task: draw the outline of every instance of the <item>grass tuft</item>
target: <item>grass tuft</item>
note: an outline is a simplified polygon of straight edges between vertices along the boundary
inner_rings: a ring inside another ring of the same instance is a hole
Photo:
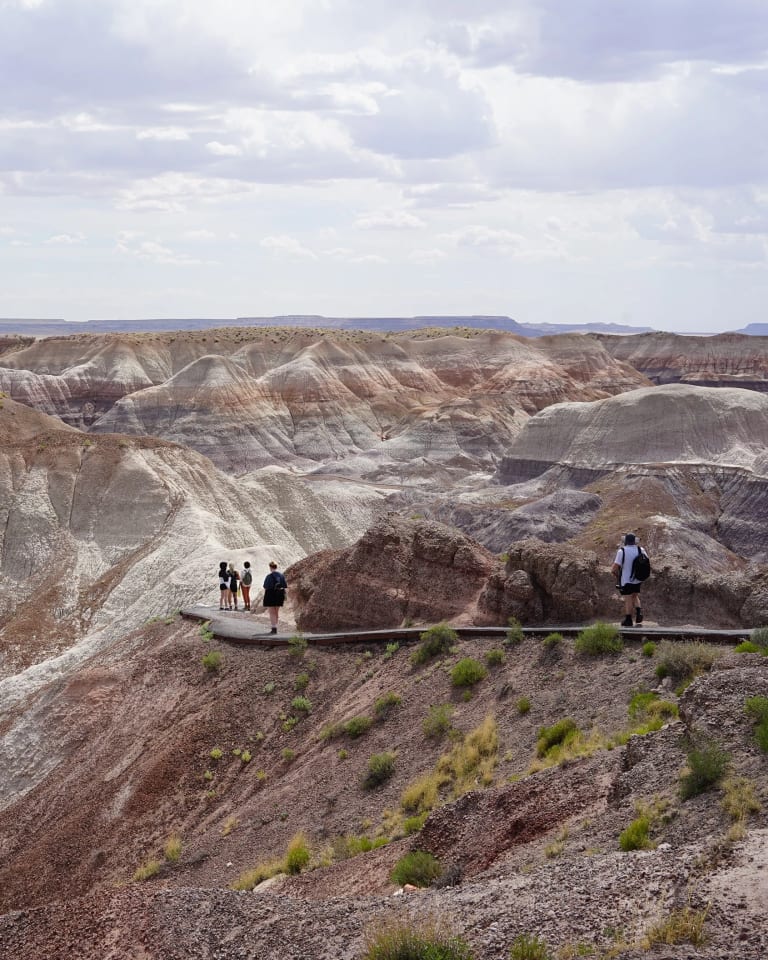
[[[362,960],[474,960],[474,955],[466,942],[432,920],[421,921],[418,926],[411,922],[398,920],[375,926],[366,937],[366,945]]]
[[[577,653],[593,657],[619,653],[623,648],[623,642],[618,628],[610,624],[599,622],[586,628],[579,633],[574,644],[574,648]]]
[[[699,748],[690,750],[688,754],[688,768],[682,775],[680,785],[680,794],[683,800],[689,799],[706,791],[718,783],[724,775],[729,764],[730,760],[729,754],[721,748],[717,743],[711,742]]]
[[[442,867],[439,860],[429,853],[424,851],[416,850],[405,854],[397,863],[391,874],[392,881],[400,885],[410,884],[417,887],[428,887],[443,874]]]

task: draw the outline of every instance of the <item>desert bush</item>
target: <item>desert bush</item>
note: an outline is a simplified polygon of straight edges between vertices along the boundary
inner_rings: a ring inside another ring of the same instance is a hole
[[[723,791],[722,807],[734,822],[728,834],[728,839],[737,840],[744,836],[746,824],[751,813],[757,813],[762,809],[753,784],[749,779],[739,776],[731,776],[724,780],[722,785]]]
[[[285,869],[288,874],[293,875],[299,874],[309,863],[311,856],[308,842],[306,836],[302,833],[297,833],[291,838],[286,852],[285,861]]]
[[[599,656],[618,653],[623,649],[623,642],[618,628],[613,625],[602,622],[598,622],[593,625],[579,632],[573,647],[577,653],[592,656]]]
[[[754,735],[757,742],[760,747],[764,752],[768,752],[768,698],[761,695],[745,699],[745,712],[754,720]]]
[[[641,650],[642,655],[649,658],[653,657],[656,651],[656,643],[652,641],[648,641],[642,645]]]
[[[400,885],[410,884],[417,887],[429,887],[442,873],[442,867],[439,860],[429,853],[424,851],[416,850],[405,855],[398,861],[393,870],[391,876],[392,881]]]
[[[545,941],[533,935],[521,934],[516,937],[511,946],[509,955],[511,960],[553,960],[553,956],[550,952],[548,947]]]
[[[251,890],[260,883],[275,876],[280,873],[284,872],[285,862],[281,860],[274,860],[259,865],[245,872],[238,877],[230,887],[235,890]]]
[[[531,702],[527,695],[519,698],[516,704],[517,709],[519,714],[524,715],[530,711],[531,707]]]
[[[421,645],[411,654],[411,662],[416,665],[424,664],[435,657],[448,652],[458,640],[458,634],[444,622],[430,628],[420,634]]]
[[[452,704],[431,705],[427,714],[422,723],[422,728],[425,735],[430,738],[439,738],[446,734],[451,728],[453,709]]]
[[[383,657],[384,661],[385,660],[391,659],[394,655],[399,649],[399,642],[391,642],[387,643]]]
[[[713,645],[695,641],[682,643],[665,640],[659,644],[657,651],[658,664],[656,668],[656,675],[661,679],[668,677],[676,684],[689,680],[697,675],[710,669],[715,660],[724,655],[725,649]]]
[[[705,940],[703,930],[707,914],[707,910],[694,910],[689,905],[684,908],[672,911],[666,919],[655,925],[646,932],[642,945],[648,950],[658,944],[672,945],[683,942],[689,942],[695,946],[701,945]]]
[[[303,696],[299,696],[292,699],[291,706],[293,710],[307,714],[311,713],[312,709],[312,705],[310,700]]]
[[[222,758],[224,752],[219,748],[212,748],[209,755],[211,759],[216,761]]]
[[[729,755],[716,743],[710,742],[699,748],[691,749],[688,753],[687,760],[688,770],[681,776],[680,793],[684,800],[699,795],[718,783],[723,776],[728,766],[730,759]]]
[[[304,672],[298,674],[295,680],[294,684],[295,690],[302,691],[306,689],[310,681],[310,677],[308,673]]]
[[[423,811],[425,812],[404,819],[403,824],[403,831],[406,836],[419,832],[423,826],[428,816],[428,811]]]
[[[353,739],[360,737],[369,730],[373,723],[372,718],[364,715],[359,715],[350,719],[343,725],[343,729],[346,734]]]
[[[474,955],[466,942],[432,921],[423,921],[417,926],[411,923],[402,921],[393,921],[387,924],[376,927],[366,936],[366,945],[363,960],[473,960]]]
[[[166,861],[173,863],[178,862],[182,849],[182,842],[181,838],[178,834],[173,833],[167,839],[163,849],[163,853]]]
[[[401,795],[401,805],[404,810],[419,813],[427,813],[432,810],[437,803],[441,779],[435,771],[424,775],[406,787]]]
[[[626,852],[643,849],[651,849],[656,846],[650,839],[649,833],[651,824],[651,819],[649,815],[645,814],[641,814],[626,827],[621,833],[619,837],[619,845],[621,850]]]
[[[629,704],[629,715],[630,719],[641,725],[631,732],[638,733],[645,733],[660,729],[668,718],[677,717],[679,713],[677,705],[671,701],[661,700],[656,692],[638,692],[633,695]]]
[[[368,765],[368,770],[363,780],[363,787],[366,789],[373,789],[390,779],[394,773],[395,767],[395,754],[388,752],[375,754],[370,757]]]
[[[216,672],[220,668],[222,661],[222,656],[220,652],[215,650],[207,652],[201,659],[201,662],[205,669],[210,672]]]
[[[544,637],[542,643],[543,647],[548,650],[556,649],[563,640],[562,634],[557,632],[553,632]]]
[[[252,757],[250,750],[246,749],[241,752],[240,759],[243,764],[247,764],[251,761]]]
[[[376,699],[374,706],[374,711],[378,719],[383,719],[396,707],[402,703],[402,699],[396,692],[389,692]]]
[[[451,672],[451,682],[454,687],[468,687],[476,684],[487,676],[487,669],[481,662],[471,657],[467,657],[458,661]]]
[[[453,796],[458,797],[479,785],[488,786],[493,782],[493,771],[496,765],[498,756],[498,730],[494,716],[487,716],[480,725],[472,730],[445,755],[440,758],[436,766],[436,772],[440,776],[442,785],[451,786]]]
[[[750,637],[751,640],[764,651],[768,651],[768,626],[755,627],[751,632]]]
[[[536,747],[537,756],[544,757],[552,748],[566,743],[579,733],[579,729],[573,718],[565,718],[548,727],[544,726],[539,729]]]
[[[308,645],[306,638],[301,633],[297,633],[289,638],[287,642],[288,646],[288,652],[290,656],[296,659],[302,659],[305,655]]]
[[[142,882],[160,873],[162,866],[161,862],[156,859],[150,859],[136,869],[133,875],[133,881]]]
[[[286,732],[290,732],[299,722],[299,717],[295,716],[288,716],[282,724],[282,729]]]
[[[288,748],[284,748],[281,752],[281,756],[286,762],[290,762],[294,760],[296,756],[296,752],[292,749]]]
[[[734,652],[739,654],[746,653],[763,653],[763,648],[757,644],[750,640],[748,641],[744,641],[734,647]]]
[[[273,681],[267,681],[263,687],[263,693],[267,695],[271,695],[275,691],[276,687],[276,683]]]
[[[515,646],[521,643],[524,638],[524,634],[522,626],[519,620],[514,617],[509,617],[508,622],[508,629],[507,629],[504,642],[508,645]]]
[[[505,655],[503,649],[495,648],[486,652],[484,656],[486,663],[489,667],[493,667],[501,665],[504,661]]]

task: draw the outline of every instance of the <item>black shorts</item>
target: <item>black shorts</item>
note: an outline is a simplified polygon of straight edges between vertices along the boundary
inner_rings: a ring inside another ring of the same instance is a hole
[[[228,586],[226,583],[225,583],[220,583],[220,591],[225,591],[230,588]]]
[[[639,594],[640,593],[641,583],[628,583],[620,586],[620,594],[623,596]]]

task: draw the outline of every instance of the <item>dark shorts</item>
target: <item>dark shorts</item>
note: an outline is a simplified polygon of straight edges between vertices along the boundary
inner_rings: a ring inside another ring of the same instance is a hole
[[[225,591],[228,589],[229,589],[227,584],[225,583],[220,583],[220,591]]]
[[[641,583],[629,583],[621,586],[620,589],[620,594],[624,596],[629,595],[640,594]]]

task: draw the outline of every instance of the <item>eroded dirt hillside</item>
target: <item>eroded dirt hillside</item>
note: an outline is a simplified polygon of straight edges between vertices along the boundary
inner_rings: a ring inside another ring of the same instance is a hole
[[[768,657],[714,650],[714,664],[678,697],[655,673],[664,649],[645,657],[637,640],[619,654],[594,658],[575,653],[572,643],[528,639],[506,648],[490,640],[464,640],[424,665],[414,665],[406,648],[311,649],[296,657],[286,649],[239,648],[211,643],[197,625],[170,617],[97,654],[78,670],[35,692],[2,717],[3,784],[0,946],[18,960],[109,957],[360,958],[364,936],[374,918],[442,916],[468,940],[480,958],[506,960],[514,937],[532,931],[556,948],[634,958],[648,929],[684,909],[701,912],[706,939],[694,951],[697,957],[734,956],[755,960],[766,950],[764,870],[768,870],[768,761],[756,742],[744,699],[768,694]],[[726,782],[683,801],[679,781],[689,747],[714,742],[729,755],[729,775],[742,777],[755,801],[739,830],[722,804]],[[311,851],[310,869],[243,893],[230,888],[248,870],[284,856],[289,840],[303,831]],[[427,850],[439,859],[452,886],[398,894],[389,873],[409,849]],[[403,809],[404,793],[437,770],[440,757],[451,758],[426,822],[405,824],[420,808]],[[568,719],[581,731],[568,761],[536,751],[540,729]],[[645,804],[651,813],[650,848],[622,853],[618,838]],[[469,689],[453,686],[450,673],[465,656],[486,664],[487,675]],[[369,789],[363,783],[373,754],[393,754],[392,778]],[[650,720],[654,689],[664,727],[625,738]],[[377,850],[350,856],[362,836],[390,841]],[[218,670],[206,670],[200,658],[214,648],[223,655]],[[178,861],[163,856],[172,834],[182,841]],[[155,859],[156,875],[140,882],[133,871]],[[683,944],[656,956],[692,956]]]

